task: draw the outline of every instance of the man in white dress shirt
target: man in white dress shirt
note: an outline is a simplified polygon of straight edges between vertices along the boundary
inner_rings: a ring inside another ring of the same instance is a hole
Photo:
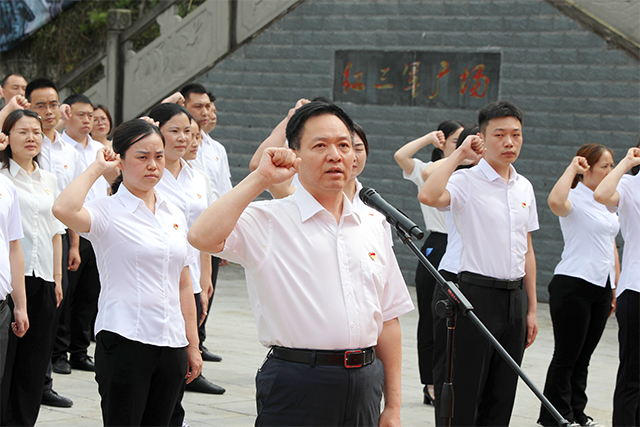
[[[536,267],[530,232],[539,229],[533,188],[526,178],[518,174],[512,164],[518,157],[522,144],[522,111],[510,102],[498,101],[486,105],[480,110],[478,120],[481,134],[468,137],[426,181],[419,194],[419,200],[429,206],[451,209],[454,222],[462,240],[462,250],[459,267],[458,286],[473,305],[476,314],[517,363],[521,362],[525,347],[532,344],[537,334]],[[456,327],[454,354],[453,381],[455,392],[455,410],[451,425],[461,426],[480,425],[508,425],[513,407],[518,376],[479,332],[467,316],[459,316]],[[465,160],[480,161],[475,167],[454,172]],[[436,402],[436,425],[442,425],[444,420],[440,413],[439,402]]]
[[[75,149],[62,140],[61,136],[55,129],[61,117],[59,99],[56,84],[47,79],[35,79],[28,84],[25,94],[31,104],[30,108],[40,116],[42,123],[44,136],[38,160],[41,167],[45,170],[55,175],[57,179],[59,194],[74,179],[80,174],[79,156]],[[79,236],[70,229],[62,238],[63,250],[63,258],[62,279],[63,295],[67,296],[68,284],[68,271],[73,271],[77,269],[80,263],[79,246]],[[50,361],[46,375],[42,400],[42,404],[57,407],[71,407],[73,404],[72,400],[58,394],[52,387],[53,382],[51,374],[52,366]],[[62,310],[57,308],[53,331],[57,331],[58,321]]]
[[[13,73],[8,75],[3,79],[2,84],[0,88],[0,96],[4,101],[5,107],[14,96],[19,95],[24,96],[27,84],[27,82],[22,75]]]
[[[198,83],[192,83],[183,87],[180,92],[183,96],[185,106],[201,128],[202,140],[201,146],[198,151],[196,159],[191,162],[195,167],[205,172],[210,181],[213,202],[232,188],[230,173],[226,150],[222,144],[212,138],[209,134],[215,127],[217,123],[217,110],[214,102],[216,97],[208,92],[204,86]],[[203,360],[208,361],[221,361],[221,357],[210,352],[203,344],[206,338],[206,325],[209,314],[207,314],[204,321],[199,327],[200,342]],[[214,256],[212,260],[212,277],[213,291],[214,293],[221,259]],[[211,307],[213,296],[212,292],[209,302],[209,307]]]
[[[71,374],[71,368],[89,371],[94,371],[93,358],[86,353],[90,343],[91,323],[95,317],[100,286],[97,266],[93,249],[88,239],[80,238],[80,255],[81,261],[76,271],[70,271],[68,291],[63,301],[59,324],[54,345],[52,360],[54,373]],[[71,146],[78,154],[80,168],[78,175],[94,162],[97,152],[104,146],[89,136],[93,126],[93,105],[87,96],[76,94],[65,99],[64,104],[70,105],[70,111],[62,137],[63,141]],[[87,200],[108,196],[108,181],[102,176],[92,187],[87,196]],[[66,357],[69,352],[69,361]]]
[[[356,209],[342,192],[352,172],[354,157],[352,145],[353,122],[338,106],[324,102],[312,102],[303,106],[292,116],[287,128],[287,137],[293,150],[281,147],[267,147],[257,169],[207,209],[195,222],[189,232],[189,240],[196,248],[222,256],[245,267],[250,300],[261,343],[271,349],[256,378],[257,425],[332,425],[383,426],[400,425],[401,387],[401,333],[398,317],[414,308],[396,261],[388,234],[376,214]],[[298,171],[300,185],[292,196],[283,199],[250,203],[272,184],[290,179]],[[381,396],[385,397],[385,409],[380,413]]]

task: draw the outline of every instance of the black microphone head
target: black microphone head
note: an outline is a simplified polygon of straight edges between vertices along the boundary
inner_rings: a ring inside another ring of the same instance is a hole
[[[363,186],[359,193],[359,197],[368,207],[369,205],[369,199],[372,195],[376,194],[376,190],[372,188]]]

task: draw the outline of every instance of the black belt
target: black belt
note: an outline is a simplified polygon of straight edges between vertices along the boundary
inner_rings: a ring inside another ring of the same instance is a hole
[[[514,290],[522,288],[524,277],[518,279],[512,280],[498,279],[491,277],[469,272],[461,272],[459,275],[459,282],[474,285],[498,289]]]
[[[296,349],[274,346],[271,349],[271,355],[275,358],[291,362],[302,363],[313,365],[322,365],[343,366],[348,369],[353,368],[359,368],[371,364],[376,359],[374,349],[371,347],[365,349],[345,350],[334,351],[328,350],[318,350]]]

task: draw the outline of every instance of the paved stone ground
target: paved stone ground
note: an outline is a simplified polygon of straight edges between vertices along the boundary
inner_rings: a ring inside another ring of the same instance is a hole
[[[252,426],[255,418],[254,388],[254,376],[267,351],[258,343],[255,325],[249,306],[242,267],[231,265],[221,269],[218,287],[208,328],[210,336],[206,343],[211,350],[223,357],[222,363],[205,362],[203,372],[207,378],[227,389],[223,396],[204,395],[186,392],[183,402],[186,412],[186,421],[192,426]],[[93,373],[75,371],[70,375],[54,375],[54,390],[74,400],[74,406],[68,410],[42,406],[37,426],[101,426],[100,401]],[[604,335],[591,361],[588,395],[590,399],[586,412],[604,425],[610,425],[613,392],[617,367],[617,325],[614,318],[610,318]],[[401,318],[403,333],[403,396],[402,422],[405,427],[433,425],[433,408],[423,404],[417,366],[416,337],[417,312],[415,310]],[[526,353],[523,368],[537,386],[542,388],[553,349],[553,338],[547,304],[540,304],[538,314],[540,330],[537,341]],[[535,397],[524,383],[520,382],[511,426],[535,426],[539,405]],[[415,288],[410,289],[415,302]]]

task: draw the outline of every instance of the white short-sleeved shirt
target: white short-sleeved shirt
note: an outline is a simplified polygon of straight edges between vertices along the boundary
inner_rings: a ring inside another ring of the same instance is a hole
[[[10,179],[3,175],[0,175],[0,261],[0,296],[0,301],[5,300],[8,294],[12,293],[10,259],[10,242],[22,239],[24,236],[21,221],[19,202],[16,188]]]
[[[38,159],[41,168],[57,176],[59,194],[76,178],[85,170],[80,162],[79,153],[69,143],[65,142],[57,131],[55,131],[55,137],[53,142],[48,137],[44,136],[41,150]]]
[[[528,249],[528,233],[539,229],[534,191],[530,182],[523,176],[518,174],[511,164],[510,169],[510,177],[508,183],[488,164],[484,158],[475,167],[454,172],[446,187],[451,197],[450,208],[452,212],[455,225],[462,239],[462,248],[459,271],[466,271],[496,278],[513,280],[525,276],[525,255]]]
[[[16,187],[19,201],[24,235],[21,242],[25,265],[25,276],[33,275],[50,282],[54,282],[53,271],[54,266],[52,238],[57,234],[64,234],[65,228],[63,224],[53,216],[51,209],[58,194],[57,180],[54,175],[42,169],[36,164],[35,169],[30,175],[12,159],[10,159],[10,168],[2,168],[2,173],[10,179]]]
[[[423,215],[425,225],[428,231],[437,232],[445,234],[447,233],[447,228],[444,214],[437,209],[433,207],[420,203],[420,207]],[[422,176],[422,172],[431,162],[425,163],[418,159],[414,158],[414,167],[411,175],[407,175],[403,170],[403,178],[414,182],[418,188],[418,192],[423,187],[424,183]]]
[[[195,255],[187,240],[187,227],[184,215],[179,209],[156,192],[155,214],[148,210],[143,201],[129,192],[123,183],[115,195],[107,198],[98,198],[86,203],[85,207],[92,219],[89,233],[78,233],[92,242],[96,255],[101,285],[95,329],[96,333],[103,330],[116,333],[128,339],[152,345],[178,348],[188,345],[180,301],[180,276],[183,269],[194,262]]]
[[[620,218],[621,230],[625,242],[621,267],[621,275],[619,279],[616,293],[618,297],[626,289],[632,290],[636,292],[640,292],[640,174],[634,176],[630,175],[624,175],[621,179],[617,187],[620,198],[618,205],[618,213]]]
[[[189,228],[209,205],[209,193],[206,180],[204,176],[192,167],[185,161],[181,159],[182,168],[176,179],[171,172],[165,169],[162,178],[155,189],[168,200],[179,208],[185,216]],[[199,293],[203,290],[200,285],[201,266],[200,261],[200,257],[196,255],[196,261],[189,265],[190,272],[194,293]],[[194,252],[199,253],[194,247]]]
[[[218,256],[242,264],[245,268],[251,306],[257,325],[260,342],[266,346],[278,345],[292,348],[335,349],[365,348],[376,344],[384,322],[397,317],[414,308],[385,230],[379,218],[355,209],[345,196],[342,217],[337,225],[335,218],[300,185],[293,195],[283,199],[251,203],[243,213],[230,236],[226,239],[225,248]]]
[[[447,227],[447,243],[445,252],[438,267],[438,270],[444,270],[451,273],[456,274],[459,272],[459,266],[462,247],[462,240],[456,228],[451,211],[445,211],[445,215]]]
[[[564,248],[560,260],[553,274],[576,277],[598,286],[605,287],[608,279],[610,279],[611,287],[615,287],[615,245],[614,240],[619,231],[620,225],[617,215],[611,212],[603,205],[595,201],[593,191],[580,182],[576,188],[570,190],[568,197],[572,207],[568,215],[559,219],[564,241]]]
[[[203,137],[201,146],[198,151],[196,159],[192,161],[193,165],[206,173],[210,180],[213,196],[213,201],[216,200],[232,188],[230,177],[231,177],[226,150],[222,144],[212,138],[205,132],[200,131]]]
[[[79,175],[87,169],[96,159],[97,152],[105,146],[101,143],[94,140],[88,134],[87,138],[88,140],[86,148],[81,144],[72,138],[64,131],[62,135],[62,140],[70,145],[78,154],[80,169],[81,169],[77,175]],[[110,186],[107,180],[101,175],[92,186],[86,198],[87,201],[101,197],[107,197],[109,194],[109,190]]]

